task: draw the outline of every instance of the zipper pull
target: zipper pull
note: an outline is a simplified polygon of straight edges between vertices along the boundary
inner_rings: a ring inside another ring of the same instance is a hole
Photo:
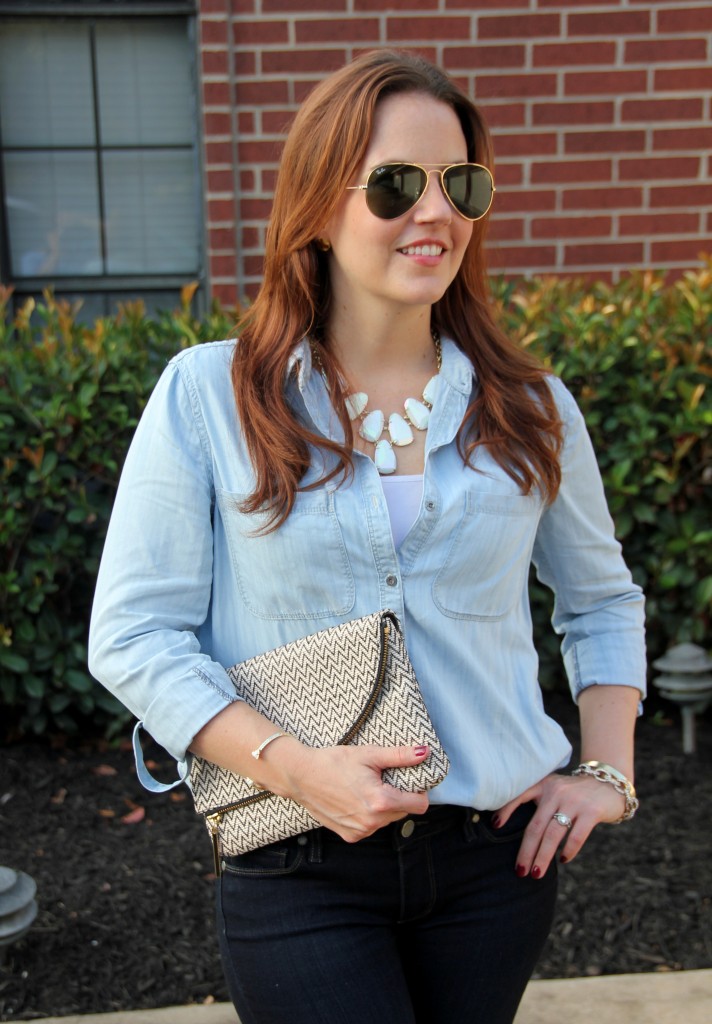
[[[222,816],[223,815],[219,812],[206,816],[211,838],[213,855],[214,869],[215,876],[219,878],[222,874],[219,841],[219,828]]]

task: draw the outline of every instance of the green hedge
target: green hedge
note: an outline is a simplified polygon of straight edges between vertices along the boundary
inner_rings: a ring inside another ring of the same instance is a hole
[[[134,427],[157,376],[170,355],[189,344],[230,335],[236,315],[216,307],[200,321],[190,314],[193,286],[186,287],[181,310],[147,319],[140,303],[127,304],[114,316],[87,327],[77,321],[76,310],[48,295],[36,309],[30,301],[11,323],[7,313],[8,291],[0,291],[0,437],[3,452],[0,521],[0,704],[4,734],[68,732],[84,729],[112,734],[128,717],[86,671],[86,636],[93,586],[119,470]],[[681,639],[709,644],[712,595],[712,534],[709,497],[712,481],[711,404],[712,264],[668,286],[661,275],[632,276],[616,286],[552,279],[496,284],[496,296],[509,333],[547,362],[569,385],[582,407],[596,447],[612,511],[629,565],[648,596],[650,659]],[[548,626],[550,595],[532,581],[535,621],[545,684],[561,685],[558,642]]]

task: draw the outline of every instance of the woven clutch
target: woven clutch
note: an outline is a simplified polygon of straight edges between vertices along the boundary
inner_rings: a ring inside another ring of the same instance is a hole
[[[406,792],[424,791],[435,787],[446,775],[450,764],[432,725],[394,612],[382,611],[315,633],[234,666],[227,671],[239,695],[278,727],[311,747],[324,747],[354,743],[384,746],[428,744],[431,752],[422,765],[384,770],[384,781]],[[220,860],[318,827],[320,823],[298,802],[258,788],[248,779],[196,756],[191,763],[190,780],[196,810],[204,815],[213,843],[216,873],[220,874]]]

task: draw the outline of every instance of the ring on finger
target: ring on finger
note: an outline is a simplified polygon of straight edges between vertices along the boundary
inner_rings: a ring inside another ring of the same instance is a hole
[[[552,819],[569,830],[572,828],[573,822],[569,816],[562,812],[557,812],[552,815]]]

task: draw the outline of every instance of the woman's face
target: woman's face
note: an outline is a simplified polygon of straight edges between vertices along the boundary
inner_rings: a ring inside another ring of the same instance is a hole
[[[429,306],[440,299],[456,275],[471,237],[473,226],[456,212],[443,194],[439,175],[431,174],[425,193],[415,207],[395,220],[382,220],[368,210],[364,190],[345,191],[336,213],[322,233],[332,244],[329,260],[331,288],[334,302],[343,309],[357,302],[363,310],[363,303],[409,306]],[[363,163],[349,185],[363,185],[373,167],[390,162],[413,162],[424,166],[429,170],[468,161],[466,141],[457,115],[449,106],[423,93],[404,93],[388,97],[379,103],[375,115],[372,135]],[[426,253],[416,251],[428,246]]]

